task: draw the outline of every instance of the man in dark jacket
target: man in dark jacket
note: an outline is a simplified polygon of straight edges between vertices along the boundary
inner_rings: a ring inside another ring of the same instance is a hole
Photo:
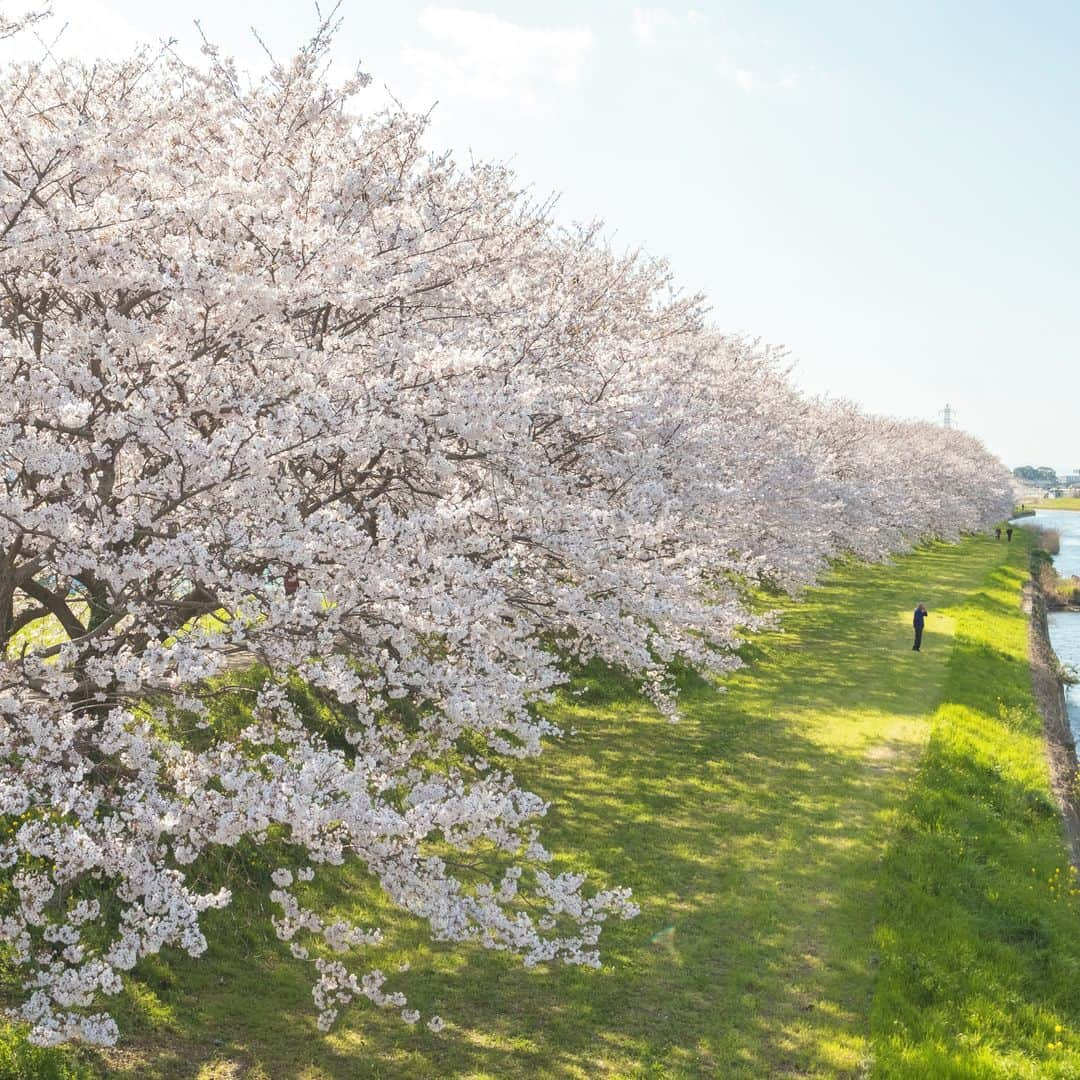
[[[920,602],[915,609],[913,618],[914,634],[914,638],[913,651],[920,651],[925,619],[928,612],[924,604]]]

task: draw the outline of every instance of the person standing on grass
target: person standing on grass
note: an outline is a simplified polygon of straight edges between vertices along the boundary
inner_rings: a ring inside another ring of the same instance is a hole
[[[913,651],[921,651],[921,644],[925,620],[928,613],[924,604],[920,602],[915,609],[913,618],[914,634],[914,638]]]
[[[1014,527],[1010,526],[1006,528],[1006,533],[1008,542],[1011,542],[1012,537],[1013,533],[1013,528]]]
[[[1000,526],[995,528],[995,538],[1000,541],[1002,530]]]

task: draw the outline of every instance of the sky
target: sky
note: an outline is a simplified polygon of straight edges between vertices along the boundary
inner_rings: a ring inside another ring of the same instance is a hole
[[[1080,36],[1080,5],[1052,0],[1023,4],[998,0],[834,0],[637,5],[609,0],[429,3],[418,0],[342,0],[335,58],[343,74],[359,64],[374,80],[356,106],[377,108],[390,93],[408,107],[431,112],[430,147],[510,163],[536,196],[559,195],[556,216],[565,223],[602,219],[614,244],[666,257],[683,289],[706,294],[716,326],[788,347],[797,383],[808,392],[851,398],[872,411],[937,421],[948,402],[959,426],[978,436],[1010,466],[1030,463],[1080,473],[1080,439],[1073,438],[1080,380],[1080,142],[1071,134],[1080,105],[1080,71],[1071,46]],[[287,56],[315,27],[315,7],[301,0],[156,4],[141,0],[53,0],[58,54],[114,55],[139,40],[173,39],[194,57],[202,32],[253,71],[268,61],[251,28],[276,55]]]

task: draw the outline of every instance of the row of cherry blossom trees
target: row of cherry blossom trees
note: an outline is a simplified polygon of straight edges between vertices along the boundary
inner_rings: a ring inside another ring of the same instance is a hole
[[[423,149],[424,119],[399,110],[355,114],[349,102],[366,78],[333,87],[324,76],[329,27],[304,50],[250,85],[211,48],[200,68],[165,52],[92,66],[53,61],[12,65],[0,77],[0,653],[0,938],[26,978],[21,1016],[38,1042],[113,1042],[118,1031],[102,1003],[143,956],[170,945],[196,955],[206,948],[200,913],[230,901],[228,890],[203,886],[207,853],[243,842],[290,853],[273,874],[278,933],[313,970],[322,1025],[358,996],[417,1017],[376,967],[378,932],[329,921],[307,905],[320,866],[358,860],[400,907],[427,918],[436,939],[478,942],[525,958],[595,965],[602,922],[635,911],[627,892],[551,872],[536,830],[545,804],[517,785],[509,766],[554,731],[538,708],[564,680],[568,662],[597,656],[632,673],[659,708],[673,716],[672,660],[718,675],[736,666],[739,636],[756,625],[745,591],[762,581],[797,591],[842,553],[877,560],[931,537],[954,537],[1002,518],[1011,506],[1008,474],[976,441],[957,431],[866,415],[853,405],[800,395],[775,350],[710,328],[700,298],[678,295],[662,262],[611,251],[596,228],[563,230],[496,165],[458,166]],[[298,675],[346,718],[347,740],[334,741],[298,709],[285,681]],[[237,732],[214,726],[210,699],[248,695],[250,722]],[[229,671],[258,662],[268,672],[256,691],[230,685]],[[459,851],[474,852],[483,876],[460,870]]]

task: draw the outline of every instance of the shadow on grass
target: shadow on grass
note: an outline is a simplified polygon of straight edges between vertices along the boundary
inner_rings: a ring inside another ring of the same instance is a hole
[[[160,964],[148,982],[170,1019],[142,1024],[128,1076],[192,1077],[200,1063],[226,1057],[251,1077],[544,1076],[846,1076],[863,1069],[876,959],[873,932],[879,909],[880,863],[926,730],[925,721],[943,697],[952,638],[934,628],[934,617],[961,610],[974,591],[990,607],[1014,605],[1018,569],[998,568],[1006,548],[975,539],[960,546],[933,545],[884,567],[838,566],[828,584],[783,611],[783,628],[752,643],[753,667],[731,679],[723,693],[695,678],[684,679],[685,720],[672,727],[645,710],[628,682],[597,666],[588,670],[582,696],[567,699],[557,717],[581,732],[518,771],[521,781],[553,803],[543,834],[550,848],[582,854],[555,867],[587,870],[598,883],[629,884],[643,908],[639,919],[605,929],[603,970],[524,971],[515,961],[496,954],[426,945],[420,924],[395,916],[389,948],[420,947],[410,975],[393,981],[426,1013],[441,1012],[451,1025],[441,1038],[360,1007],[329,1040],[316,1033],[305,970],[268,937],[238,948],[214,944],[203,962]],[[921,599],[932,611],[924,655],[914,655],[903,619]],[[990,686],[1001,657],[990,647],[964,660]],[[357,910],[378,901],[357,877]]]
[[[1049,792],[1039,718],[1032,699],[1023,618],[997,594],[975,597],[950,660],[943,706],[883,869],[883,916],[877,934],[881,951],[881,971],[872,1012],[876,1076],[1051,1077],[1080,1076],[1080,913],[1056,807]]]

